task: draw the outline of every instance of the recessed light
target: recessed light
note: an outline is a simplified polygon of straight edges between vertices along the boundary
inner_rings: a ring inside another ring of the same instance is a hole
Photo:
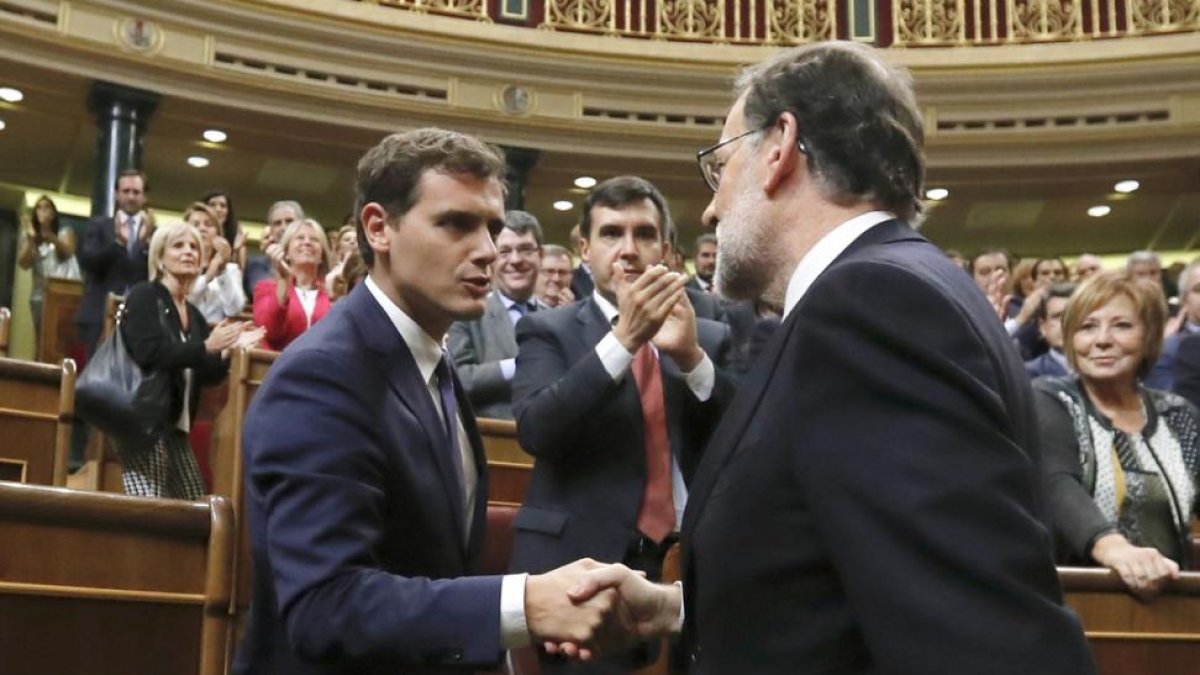
[[[203,132],[203,138],[207,141],[213,143],[224,143],[227,139],[227,134],[221,130],[213,129],[208,129]]]
[[[16,103],[22,101],[25,95],[20,90],[10,87],[0,87],[0,100],[10,103]]]
[[[579,176],[574,181],[574,185],[579,188],[585,189],[589,189],[593,187],[597,184],[596,178],[589,176]]]
[[[560,200],[553,203],[553,208],[559,211],[568,211],[572,209],[574,205],[571,201],[564,200]]]
[[[0,131],[3,131],[6,127],[6,123],[2,120],[0,120]]]
[[[1131,193],[1139,189],[1140,185],[1139,181],[1135,180],[1124,180],[1114,184],[1114,189],[1116,192],[1126,194]]]
[[[189,165],[195,168],[204,168],[208,166],[210,162],[207,158],[200,156],[191,156],[186,160]]]
[[[946,199],[949,195],[949,190],[945,188],[932,188],[927,190],[925,194],[926,198],[932,201],[940,201]]]
[[[1106,216],[1111,212],[1111,207],[1104,205],[1091,206],[1087,211],[1087,214],[1092,217],[1098,218]]]

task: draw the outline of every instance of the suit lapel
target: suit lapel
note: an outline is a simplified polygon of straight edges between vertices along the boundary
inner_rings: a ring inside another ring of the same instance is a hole
[[[389,385],[404,406],[409,409],[418,420],[425,436],[425,448],[437,469],[443,493],[447,499],[460,548],[465,524],[462,502],[462,489],[459,484],[458,471],[454,465],[444,428],[427,386],[423,380],[412,353],[391,321],[363,283],[344,301],[355,303],[348,309],[362,321],[364,336],[369,347],[383,356]],[[465,400],[455,376],[455,385],[460,407]],[[406,448],[410,439],[405,439]]]
[[[489,297],[483,319],[484,324],[483,328],[485,343],[490,343],[488,346],[489,352],[495,352],[488,355],[488,360],[494,360],[498,358],[511,358],[516,356],[518,350],[515,340],[515,333],[509,313],[498,293],[494,292]]]

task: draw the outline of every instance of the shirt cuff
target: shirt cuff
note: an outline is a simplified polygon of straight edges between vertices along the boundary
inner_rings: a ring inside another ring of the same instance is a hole
[[[678,589],[680,600],[679,611],[677,621],[672,627],[672,633],[677,634],[681,633],[685,622],[685,604],[683,601],[683,582],[680,580],[676,580],[673,585]]]
[[[502,577],[500,605],[500,629],[501,645],[503,649],[514,649],[531,644],[531,639],[528,629],[525,612],[525,590],[528,574],[512,574]]]
[[[516,363],[516,359],[514,358],[500,360],[499,362],[501,373],[505,381],[510,381],[515,377]]]
[[[1009,318],[1004,321],[1004,326],[1009,335],[1011,336],[1015,335],[1020,326],[1017,322],[1015,318]]]
[[[610,331],[597,345],[595,350],[605,369],[614,381],[619,380],[628,370],[634,358],[633,354],[628,351]]]
[[[715,384],[715,367],[709,356],[705,353],[700,363],[691,371],[685,374],[685,380],[688,386],[699,401],[704,402],[710,398]]]

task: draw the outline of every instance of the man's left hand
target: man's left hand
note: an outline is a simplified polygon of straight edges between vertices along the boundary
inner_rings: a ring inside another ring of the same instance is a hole
[[[652,339],[653,344],[662,352],[671,357],[684,372],[691,372],[702,360],[704,355],[698,344],[695,312],[685,291],[675,304],[661,327]]]

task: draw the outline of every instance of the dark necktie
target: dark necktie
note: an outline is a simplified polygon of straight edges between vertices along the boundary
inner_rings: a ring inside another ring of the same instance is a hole
[[[127,235],[127,250],[130,257],[132,257],[136,254],[138,239],[138,222],[136,216],[129,216],[126,221]]]
[[[631,368],[638,390],[643,413],[645,446],[647,467],[645,488],[637,523],[639,531],[658,544],[673,531],[675,523],[675,511],[672,492],[670,449],[667,426],[662,376],[658,358],[651,344],[647,343],[635,355]]]
[[[452,465],[454,466],[460,492],[463,490],[462,459],[459,443],[458,430],[458,410],[452,376],[449,365],[447,355],[443,354],[436,367],[435,371],[438,381],[438,386],[443,412],[444,430],[447,436]]]

